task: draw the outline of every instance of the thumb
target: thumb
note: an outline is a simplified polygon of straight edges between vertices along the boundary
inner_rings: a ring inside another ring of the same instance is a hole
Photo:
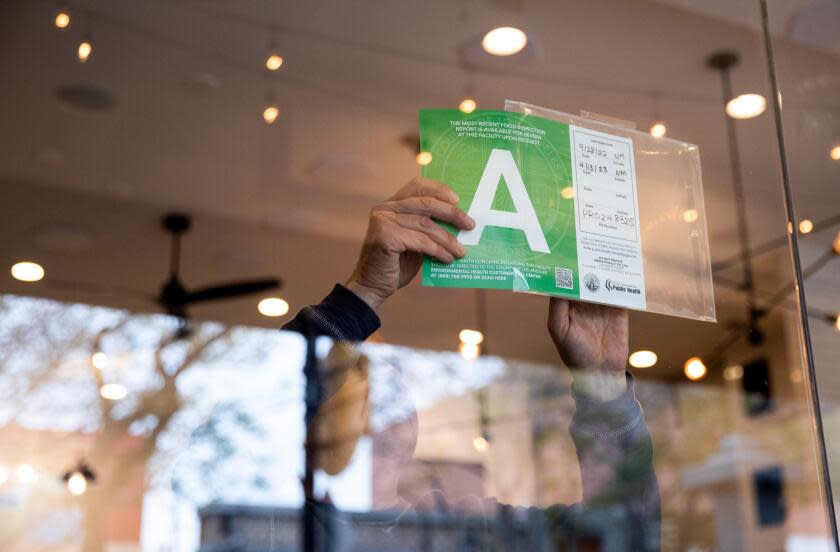
[[[564,341],[569,328],[569,313],[570,303],[567,299],[556,297],[551,297],[549,301],[548,318],[548,330],[554,342],[558,345]]]

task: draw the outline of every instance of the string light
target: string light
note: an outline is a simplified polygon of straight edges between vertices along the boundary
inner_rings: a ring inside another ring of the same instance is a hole
[[[660,121],[656,121],[650,128],[650,134],[656,138],[660,138],[665,136],[667,132],[667,128],[664,123]]]
[[[648,368],[653,366],[657,363],[658,358],[655,352],[647,350],[641,350],[635,352],[630,355],[628,361],[630,365],[636,368]]]
[[[691,381],[697,381],[704,378],[707,373],[707,368],[700,357],[692,357],[685,362],[684,367],[684,373]]]
[[[77,51],[78,59],[80,63],[86,63],[90,57],[92,53],[93,47],[89,37],[85,37],[80,43]]]
[[[806,234],[810,233],[813,229],[813,224],[811,220],[807,219],[804,219],[798,224],[799,230],[802,234]]]
[[[416,156],[416,160],[417,164],[421,166],[425,166],[431,163],[432,159],[432,153],[425,151],[420,151]]]
[[[467,97],[462,100],[459,105],[459,110],[464,113],[468,114],[474,112],[477,108],[477,102],[473,98]]]
[[[688,209],[683,212],[682,216],[683,220],[687,223],[692,223],[698,220],[699,216],[699,212],[695,209]]]
[[[23,261],[14,264],[11,268],[11,273],[14,278],[20,281],[29,282],[37,282],[44,278],[45,272],[42,266],[37,263],[29,261]]]
[[[266,59],[265,64],[266,68],[270,71],[275,71],[279,69],[283,65],[284,59],[280,55],[275,53],[271,53]]]
[[[54,22],[55,26],[59,29],[65,29],[70,26],[71,20],[70,14],[67,9],[61,8],[57,13]]]
[[[264,109],[263,114],[263,118],[266,123],[270,125],[274,123],[278,118],[280,114],[280,111],[278,107],[274,105],[269,105]]]

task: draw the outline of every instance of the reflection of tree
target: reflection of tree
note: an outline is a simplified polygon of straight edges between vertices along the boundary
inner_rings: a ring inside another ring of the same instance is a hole
[[[217,459],[229,458],[233,446],[219,430],[219,417],[229,416],[240,428],[253,429],[254,425],[246,413],[238,412],[234,401],[214,406],[209,413],[184,415],[195,403],[194,398],[178,391],[185,373],[218,361],[233,362],[261,354],[260,339],[213,324],[198,325],[190,337],[180,340],[174,337],[172,320],[161,316],[131,316],[112,310],[26,298],[1,297],[0,305],[0,423],[16,422],[30,428],[94,432],[85,447],[84,457],[96,472],[98,483],[90,486],[80,501],[84,514],[84,551],[97,552],[103,549],[106,515],[124,497],[126,488],[138,488],[147,463],[156,452],[162,435],[172,429],[179,417],[195,428],[195,439],[211,443]],[[94,352],[101,350],[105,341],[114,342],[131,354],[122,366],[95,367],[91,359]],[[98,391],[102,385],[119,378],[131,392],[125,400],[113,401],[103,398]],[[76,458],[59,459],[70,465]],[[212,470],[213,463],[203,466]]]

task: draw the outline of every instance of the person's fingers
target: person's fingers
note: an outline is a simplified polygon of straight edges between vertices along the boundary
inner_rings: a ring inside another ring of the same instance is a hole
[[[382,205],[396,213],[421,215],[434,218],[441,221],[449,223],[461,229],[472,229],[475,225],[475,221],[463,211],[454,205],[431,197],[412,197],[404,199],[390,202]]]
[[[431,197],[457,206],[459,199],[456,193],[447,185],[439,181],[418,177],[413,179],[405,186],[396,193],[391,199],[396,201],[413,197]]]
[[[403,250],[412,252],[421,253],[434,258],[444,263],[448,264],[454,261],[455,257],[441,245],[436,242],[424,233],[404,228],[394,234],[394,239],[398,240]]]
[[[462,257],[466,254],[466,250],[462,244],[450,233],[445,230],[430,218],[426,216],[409,214],[394,215],[394,221],[404,228],[424,233],[437,243],[442,246],[455,257]]]

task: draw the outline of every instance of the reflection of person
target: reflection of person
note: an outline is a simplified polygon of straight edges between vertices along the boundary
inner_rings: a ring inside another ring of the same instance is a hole
[[[650,438],[641,408],[635,397],[632,377],[624,371],[628,348],[628,316],[625,310],[601,305],[550,298],[547,327],[562,359],[572,372],[576,410],[569,430],[577,448],[583,486],[582,502],[572,506],[555,505],[546,511],[546,531],[555,545],[595,545],[598,550],[659,550],[660,495],[653,468]],[[475,222],[457,207],[458,197],[443,183],[417,178],[371,211],[368,230],[356,268],[346,285],[339,285],[318,305],[305,307],[283,329],[298,331],[314,331],[340,340],[363,341],[379,328],[379,320],[376,311],[385,300],[414,278],[421,266],[424,254],[447,264],[465,255],[465,249],[455,238],[431,219],[447,222],[460,229],[471,229]]]

